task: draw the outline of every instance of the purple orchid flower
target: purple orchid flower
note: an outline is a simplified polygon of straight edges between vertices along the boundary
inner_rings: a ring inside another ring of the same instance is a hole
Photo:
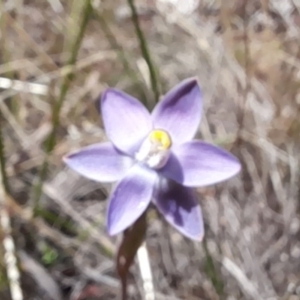
[[[198,130],[202,109],[202,97],[199,85],[195,77],[182,82],[166,94],[164,98],[156,106],[151,114],[138,100],[123,92],[112,88],[107,89],[101,98],[101,106],[104,125],[107,135],[111,142],[95,144],[82,149],[65,157],[65,161],[67,165],[82,175],[93,180],[103,182],[118,182],[110,196],[107,215],[107,227],[109,234],[114,235],[124,230],[134,223],[142,214],[152,201],[166,220],[184,235],[195,240],[202,240],[204,233],[204,228],[201,210],[196,196],[193,187],[211,185],[227,179],[238,173],[241,167],[236,157],[218,147],[199,140],[192,140]]]

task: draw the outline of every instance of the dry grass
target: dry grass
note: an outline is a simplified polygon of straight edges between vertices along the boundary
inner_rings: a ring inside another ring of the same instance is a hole
[[[299,75],[300,61],[299,35],[300,5],[297,0],[202,1],[198,9],[188,18],[160,1],[141,1],[137,1],[141,26],[160,77],[158,88],[165,92],[185,77],[197,76],[203,89],[206,112],[199,129],[199,137],[220,144],[237,155],[243,163],[243,172],[237,177],[215,187],[199,189],[199,198],[203,209],[207,231],[205,243],[201,244],[186,240],[153,214],[148,230],[147,243],[152,266],[154,284],[158,299],[255,299],[272,299],[293,300],[300,299],[300,252],[299,183],[300,79]],[[131,93],[152,107],[155,99],[146,62],[142,55],[126,1],[94,1],[94,11],[85,31],[76,63],[72,66],[70,60],[82,16],[83,1],[68,0],[20,1],[7,0],[0,3],[0,109],[2,117],[0,124],[4,139],[8,180],[11,195],[7,200],[20,266],[24,299],[65,299],[76,300],[99,299],[118,299],[119,285],[113,266],[117,239],[108,238],[104,226],[106,197],[110,187],[86,180],[64,167],[60,157],[71,150],[106,139],[98,112],[98,98],[107,86],[114,86]],[[69,84],[61,108],[53,148],[47,151],[47,139],[53,128],[52,111],[60,97],[63,81]],[[38,181],[41,167],[46,160],[49,167],[39,203],[39,215],[35,217],[34,187]],[[131,299],[142,299],[141,281],[137,267],[133,267],[130,287]],[[9,299],[9,282],[1,265],[0,270],[0,299]]]

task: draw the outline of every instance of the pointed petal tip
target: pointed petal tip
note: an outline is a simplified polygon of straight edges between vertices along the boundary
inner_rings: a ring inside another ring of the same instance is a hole
[[[66,154],[62,157],[62,161],[67,165],[71,164],[70,163],[70,159],[71,160],[73,155],[76,154],[77,151],[74,151]]]
[[[191,82],[189,83],[198,84],[199,86],[199,81],[197,77],[196,76],[192,76],[192,77],[187,78],[181,82],[187,82],[185,83]]]
[[[191,78],[187,78],[181,81],[178,85],[178,86],[182,86],[183,87],[192,89],[196,86],[198,87],[200,92],[201,92],[201,90],[198,78],[196,77],[189,77]]]
[[[238,175],[242,168],[242,166],[240,160],[235,156],[229,152],[228,151],[228,155],[229,155],[231,159],[233,164],[234,164],[236,165],[232,165],[232,169],[231,176],[229,175],[228,179],[232,178],[233,177],[237,175]],[[227,180],[227,179],[223,179],[226,180]]]
[[[100,106],[102,106],[103,102],[106,102],[104,101],[108,98],[109,94],[111,94],[117,92],[118,92],[118,90],[114,88],[110,87],[108,87],[108,89],[107,87],[101,95],[100,99],[99,103],[100,101]]]
[[[185,238],[195,242],[199,242],[199,243],[203,241],[204,237],[204,229],[201,227],[199,231],[202,231],[198,234],[193,235],[188,232],[186,232],[184,228],[180,227],[175,227],[176,230]],[[169,223],[171,226],[173,225],[169,222]]]
[[[102,106],[108,99],[114,95],[121,96],[121,98],[124,94],[126,96],[127,94],[120,90],[116,88],[110,87],[109,87],[105,89],[100,98],[99,104],[100,102],[100,108],[102,108]],[[100,111],[102,111],[101,109]]]
[[[233,176],[237,175],[242,169],[242,166],[240,160],[236,157],[234,156],[236,160],[237,166],[236,167],[236,171],[234,175]]]
[[[204,238],[205,234],[204,226],[202,222],[202,225],[200,229],[201,232],[197,235],[188,235],[183,233],[184,236],[196,242],[202,242]]]
[[[106,223],[107,232],[109,236],[114,236],[122,232],[122,231],[119,230],[119,231],[116,230],[107,224]]]
[[[106,88],[102,94],[102,95],[101,99],[106,98],[107,94],[112,93],[119,92],[121,91],[117,89],[112,87],[107,87],[109,88]]]
[[[204,238],[204,232],[196,238],[195,241],[200,242],[202,242]]]
[[[196,236],[188,236],[182,233],[183,235],[184,236],[189,239],[195,242],[197,242],[201,243],[203,241],[204,235]]]
[[[107,209],[106,222],[106,230],[108,234],[108,235],[112,237],[117,235],[125,231],[130,225],[129,225],[125,228],[126,227],[115,226],[117,225],[113,222],[111,220],[110,216],[108,214],[109,209],[108,211]]]
[[[62,156],[62,160],[65,162],[69,162],[72,158],[78,154],[80,154],[80,153],[84,148],[88,148],[94,146],[93,144],[91,145],[85,146],[81,148],[75,150],[71,150],[71,151]]]
[[[64,163],[68,163],[67,162],[69,156],[69,154],[65,154],[62,158],[62,160]]]
[[[202,242],[204,238],[204,230],[201,226],[200,229],[201,233],[197,235],[192,235],[187,232],[185,232],[184,228],[176,228],[184,237],[196,242]]]
[[[190,86],[191,89],[195,87],[193,86],[197,86],[199,89],[199,90],[201,94],[201,89],[199,81],[197,77],[195,75],[194,77],[190,77],[185,79],[181,82],[180,81],[179,85],[183,85]]]
[[[79,150],[75,150],[71,151],[63,156],[62,159],[63,162],[68,165],[71,163],[72,157],[73,159],[75,155],[76,156],[79,152],[80,154],[80,150],[82,149],[77,149]]]

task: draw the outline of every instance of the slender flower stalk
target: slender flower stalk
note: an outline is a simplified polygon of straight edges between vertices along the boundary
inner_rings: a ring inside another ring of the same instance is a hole
[[[151,57],[147,42],[139,23],[139,20],[135,5],[134,0],[127,0],[130,8],[132,17],[132,21],[134,25],[137,37],[138,37],[142,54],[148,66],[150,76],[151,86],[153,90],[155,97],[156,102],[158,102],[160,94],[159,87],[158,73],[152,60]]]
[[[118,182],[110,196],[107,214],[107,229],[110,235],[118,234],[128,228],[144,213],[148,206],[152,202],[169,223],[185,236],[196,241],[201,241],[204,235],[202,212],[193,188],[199,186],[206,186],[223,181],[237,174],[241,167],[238,159],[226,151],[214,145],[198,140],[192,140],[198,130],[202,111],[202,96],[200,88],[196,79],[192,78],[183,81],[167,93],[150,114],[140,101],[121,91],[110,88],[103,95],[101,101],[102,118],[106,132],[110,142],[91,145],[68,155],[64,159],[67,165],[89,179],[104,182]]]

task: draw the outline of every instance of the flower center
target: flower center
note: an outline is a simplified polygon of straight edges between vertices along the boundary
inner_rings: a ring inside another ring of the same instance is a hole
[[[159,169],[163,167],[167,163],[170,153],[170,149],[172,142],[170,135],[166,131],[157,129],[150,132],[147,138],[145,139],[135,157],[137,161],[144,163],[151,168],[155,169]]]

